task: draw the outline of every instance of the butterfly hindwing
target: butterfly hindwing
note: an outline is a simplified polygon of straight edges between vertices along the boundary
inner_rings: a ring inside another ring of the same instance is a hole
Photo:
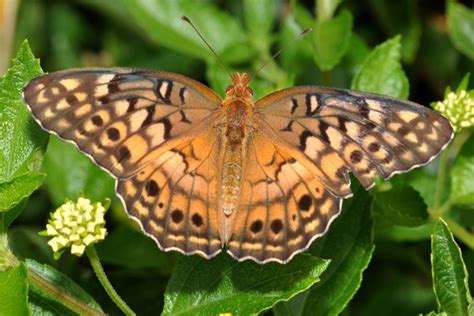
[[[292,146],[297,154],[314,162],[326,174],[318,175],[334,194],[344,197],[349,183],[347,172],[351,171],[367,189],[373,185],[375,176],[381,176],[386,179],[397,173],[406,171],[429,162],[443,149],[452,137],[452,129],[449,121],[434,111],[410,102],[378,95],[347,90],[308,86],[285,89],[269,95],[256,103],[260,125],[264,133],[282,146]]]
[[[118,180],[117,193],[122,197],[128,213],[140,223],[145,232],[153,238],[163,250],[178,250],[187,254],[198,253],[206,257],[212,257],[221,251],[222,244],[220,240],[217,209],[217,148],[215,133],[210,127],[193,138],[164,153],[156,160],[149,164],[132,177]]]
[[[239,208],[233,220],[232,235],[227,244],[229,253],[233,256],[240,259],[251,258],[256,261],[262,263],[270,261],[287,262],[296,254],[306,249],[314,239],[326,232],[331,221],[339,214],[342,200],[334,195],[302,164],[288,153],[275,146],[269,139],[260,133],[256,133],[248,150],[246,168],[243,180]]]

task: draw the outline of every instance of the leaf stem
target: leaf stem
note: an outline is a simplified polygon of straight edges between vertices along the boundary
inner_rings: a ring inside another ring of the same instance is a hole
[[[470,233],[463,227],[460,224],[446,216],[447,217],[443,217],[443,218],[449,227],[449,228],[455,236],[471,249],[474,249],[474,235]]]
[[[43,292],[48,293],[48,295],[62,304],[71,310],[81,315],[105,315],[103,312],[85,304],[71,296],[67,293],[58,288],[33,270],[28,269],[28,280],[31,285],[39,289]]]
[[[100,262],[100,260],[94,247],[90,246],[86,248],[86,253],[89,259],[93,269],[99,281],[109,296],[112,300],[120,309],[125,315],[136,315],[126,303],[122,299],[115,290],[110,282],[107,277]]]

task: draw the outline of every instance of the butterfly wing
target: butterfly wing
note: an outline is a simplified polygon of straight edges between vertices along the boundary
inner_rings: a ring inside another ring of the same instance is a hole
[[[97,164],[115,176],[124,177],[133,174],[148,161],[156,158],[165,150],[173,147],[180,142],[180,138],[186,137],[203,127],[215,118],[216,110],[220,104],[220,98],[204,85],[185,77],[165,72],[152,72],[145,70],[117,69],[83,69],[75,71],[56,72],[31,80],[24,90],[24,99],[38,123],[46,130],[53,132],[63,139],[72,141],[82,151],[91,156]]]
[[[348,172],[352,172],[366,189],[373,186],[375,176],[381,176],[386,179],[397,173],[403,172],[428,163],[448,144],[454,134],[449,121],[435,111],[413,103],[384,96],[341,89],[308,86],[291,88],[273,93],[257,102],[259,127],[277,145],[290,150],[304,162],[310,161],[321,169],[314,174],[336,195],[342,197],[350,196]]]
[[[228,243],[228,253],[241,260],[249,258],[261,263],[272,261],[285,263],[298,253],[308,248],[312,241],[326,232],[330,224],[340,212],[343,199],[351,195],[348,173],[352,172],[367,189],[374,184],[374,176],[389,177],[396,173],[406,171],[429,162],[447,145],[453,134],[450,123],[438,113],[413,103],[382,96],[346,90],[315,87],[296,87],[273,93],[257,102],[255,117],[257,129],[249,147],[248,162],[243,181],[239,209],[233,222],[233,232]]]
[[[253,138],[248,150],[246,169],[243,178],[239,208],[233,220],[232,234],[227,244],[229,253],[240,261],[249,258],[260,263],[272,261],[284,263],[290,260],[295,254],[305,250],[314,239],[325,233],[333,219],[339,214],[342,203],[342,198],[336,196],[307,168],[299,161],[292,157],[292,153],[277,146],[261,133],[257,132]]]
[[[218,153],[218,147],[214,128],[210,127],[191,139],[184,141],[173,149],[167,151],[132,177],[117,180],[117,192],[122,198],[130,215],[139,222],[145,232],[154,239],[162,250],[176,250],[188,254],[198,253],[206,257],[212,257],[221,251],[222,243],[219,234],[219,224],[217,211]]]
[[[33,79],[24,89],[24,99],[38,123],[44,128],[73,143],[99,166],[107,171],[117,179],[117,192],[122,198],[129,214],[140,222],[144,228],[158,243],[162,249],[176,249],[186,253],[199,253],[205,256],[213,255],[218,252],[216,246],[218,238],[217,226],[210,217],[215,216],[216,197],[209,187],[215,185],[215,171],[210,167],[215,165],[212,144],[216,137],[209,131],[219,113],[221,99],[212,90],[193,80],[173,73],[118,68],[114,69],[81,69],[53,73]],[[201,188],[201,183],[207,183],[207,187]],[[203,205],[203,201],[209,202],[207,208]],[[177,223],[179,217],[184,218]],[[203,233],[205,226],[207,233]]]

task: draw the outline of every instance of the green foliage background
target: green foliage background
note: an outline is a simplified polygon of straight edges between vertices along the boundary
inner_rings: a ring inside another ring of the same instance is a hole
[[[0,257],[0,265],[16,266],[0,273],[0,314],[73,314],[58,297],[44,292],[31,281],[32,274],[53,284],[58,294],[64,292],[86,309],[113,314],[119,313],[98,283],[87,261],[67,254],[55,262],[45,239],[37,234],[46,224],[48,213],[68,198],[76,198],[82,190],[93,201],[114,197],[113,180],[70,145],[44,133],[35,125],[20,98],[21,89],[28,80],[45,72],[84,66],[121,66],[154,68],[177,72],[206,83],[222,95],[229,82],[227,74],[191,28],[179,18],[188,15],[230,70],[253,72],[305,28],[311,27],[314,31],[293,44],[262,70],[252,84],[257,98],[277,89],[303,84],[318,84],[375,92],[412,100],[425,105],[442,99],[447,85],[455,88],[467,72],[474,72],[474,10],[469,2],[365,0],[284,1],[262,0],[225,1],[198,0],[117,0],[113,1],[85,0],[70,1],[24,0],[19,7],[12,47],[0,47],[17,56],[11,69],[0,81]],[[96,248],[112,283],[137,314],[193,315],[231,312],[236,315],[259,313],[279,315],[407,315],[445,312],[449,315],[468,315],[472,304],[474,265],[474,140],[471,129],[458,134],[447,158],[446,181],[438,182],[439,159],[425,167],[380,183],[369,193],[353,183],[354,198],[345,201],[342,215],[335,221],[328,234],[314,243],[308,252],[297,256],[287,265],[269,264],[260,266],[252,262],[237,263],[224,253],[211,261],[160,251],[126,215],[117,198],[107,216],[109,237]],[[11,252],[22,261],[8,264]],[[32,54],[41,59],[41,69]],[[459,248],[450,232],[458,239]]]

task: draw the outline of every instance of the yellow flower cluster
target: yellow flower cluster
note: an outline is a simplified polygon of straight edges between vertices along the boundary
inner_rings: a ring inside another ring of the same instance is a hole
[[[467,90],[461,90],[457,92],[449,92],[446,97],[445,100],[436,102],[434,105],[435,109],[440,112],[444,115],[449,119],[453,126],[455,131],[459,131],[462,127],[463,128],[469,127],[474,125],[474,94],[466,91]]]
[[[42,235],[52,237],[48,243],[55,253],[55,257],[59,257],[64,249],[70,247],[73,255],[81,256],[84,252],[86,247],[104,239],[107,233],[106,229],[104,228],[105,224],[104,215],[107,209],[99,202],[92,204],[90,200],[82,197],[80,197],[76,203],[68,200],[53,213],[46,227],[46,231],[41,232]]]

